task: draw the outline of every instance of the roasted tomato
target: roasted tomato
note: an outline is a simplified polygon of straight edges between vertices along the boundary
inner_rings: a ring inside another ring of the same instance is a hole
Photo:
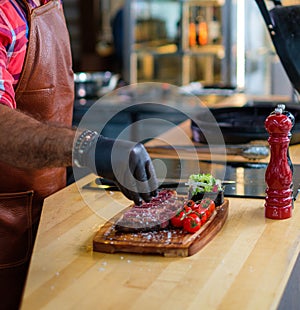
[[[178,212],[172,219],[171,217],[171,222],[172,226],[177,227],[183,227],[183,221],[186,216],[185,212],[183,211]]]
[[[183,221],[183,226],[184,230],[190,233],[194,233],[198,231],[201,227],[201,221],[199,217],[196,213],[192,213],[185,217],[185,218]]]

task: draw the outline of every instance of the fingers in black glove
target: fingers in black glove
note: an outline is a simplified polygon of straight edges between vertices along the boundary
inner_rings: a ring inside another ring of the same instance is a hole
[[[134,201],[138,205],[142,203],[142,200],[150,201],[153,196],[156,196],[158,186],[155,171],[150,156],[142,144],[123,140],[116,140],[110,139],[100,136],[94,148],[95,152],[93,157],[93,152],[89,152],[89,158],[88,162],[90,167],[95,167],[98,175],[110,179],[116,183],[124,195],[129,199]]]
[[[135,204],[136,205],[141,205],[142,203],[142,199],[140,195],[137,190],[130,190],[126,187],[125,187],[120,183],[117,180],[116,183],[117,185],[121,191],[128,199],[133,201]],[[132,184],[131,188],[135,187],[134,186],[134,184]]]
[[[158,184],[157,183],[155,171],[151,160],[146,150],[142,144],[137,144],[133,149],[130,154],[129,161],[130,166],[130,170],[136,181],[137,192],[138,192],[140,196],[144,201],[149,202],[154,195],[156,197]]]
[[[118,186],[126,197],[134,201],[136,205],[140,205],[142,202],[142,200],[149,202],[153,196],[157,196],[157,183],[155,171],[151,160],[147,152],[142,144],[137,144],[130,150],[127,162],[127,167],[122,175],[122,170],[115,171],[115,175]],[[124,159],[127,157],[125,155]]]

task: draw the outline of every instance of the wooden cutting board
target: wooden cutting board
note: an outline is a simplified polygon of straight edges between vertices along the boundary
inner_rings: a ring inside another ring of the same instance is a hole
[[[124,211],[117,215],[110,221],[103,225],[98,231],[94,237],[93,242],[93,250],[97,252],[111,253],[120,252],[146,254],[155,254],[169,257],[172,256],[179,256],[183,257],[190,256],[196,253],[208,243],[222,228],[228,216],[229,201],[225,199],[223,204],[215,209],[216,211],[209,220],[200,230],[193,234],[187,233],[180,229],[169,228],[164,230],[151,232],[127,233],[121,233],[116,231],[114,224]]]

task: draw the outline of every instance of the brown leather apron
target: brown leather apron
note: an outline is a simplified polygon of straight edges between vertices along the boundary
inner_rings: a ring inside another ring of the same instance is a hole
[[[59,6],[59,2],[55,0],[32,10],[24,0],[27,6],[30,31],[29,39],[25,61],[20,79],[16,89],[16,96],[17,108],[31,115],[36,119],[70,127],[72,122],[72,116],[74,93],[73,76],[69,37],[63,13]],[[28,261],[31,254],[34,237],[32,226],[38,223],[44,198],[64,187],[66,183],[66,168],[60,168],[36,170],[28,169],[17,169],[0,161],[0,270],[22,265]]]

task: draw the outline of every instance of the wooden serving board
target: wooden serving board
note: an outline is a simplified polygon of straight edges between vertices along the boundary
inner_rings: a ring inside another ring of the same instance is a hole
[[[121,233],[116,231],[114,223],[120,217],[122,213],[119,214],[100,228],[94,237],[93,242],[93,250],[97,252],[111,253],[120,252],[146,254],[156,254],[170,257],[171,256],[179,256],[183,257],[190,256],[196,253],[208,243],[222,228],[228,216],[229,201],[225,199],[223,204],[217,207],[215,212],[204,226],[200,230],[193,234],[185,232],[181,229],[168,228],[160,231],[131,233]]]

